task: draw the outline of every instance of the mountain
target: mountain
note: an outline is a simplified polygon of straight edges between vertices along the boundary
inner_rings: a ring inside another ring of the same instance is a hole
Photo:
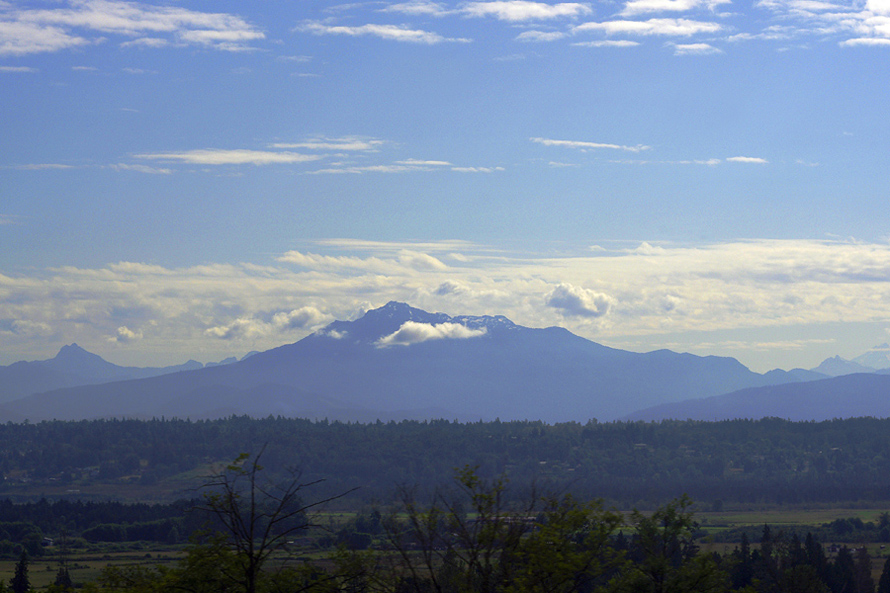
[[[605,347],[557,327],[538,329],[519,326],[502,316],[455,316],[427,312],[393,301],[353,321],[337,321],[297,342],[259,353],[231,364],[142,379],[49,391],[0,406],[0,421],[113,417],[187,416],[194,419],[243,414],[260,417],[268,414],[351,420],[446,417],[464,420],[491,419],[539,419],[550,422],[563,421],[612,420],[644,407],[696,397],[703,398],[748,387],[801,380],[795,375],[778,371],[767,377],[750,371],[735,359],[675,353],[667,350],[637,353]]]
[[[890,344],[884,343],[875,347],[863,354],[852,359],[852,362],[869,368],[881,370],[890,368]]]
[[[766,417],[775,417],[796,421],[820,421],[840,418],[863,417],[890,417],[890,375],[870,373],[859,373],[813,381],[744,389],[736,392],[702,399],[663,404],[627,415],[622,419],[629,420],[658,421],[672,419],[713,421],[742,418],[758,419]]]
[[[857,362],[844,359],[839,356],[834,356],[823,361],[819,366],[811,370],[814,372],[819,373],[830,377],[834,377],[857,373],[870,373],[875,371],[876,367],[869,367]]]
[[[119,381],[152,377],[166,374],[199,369],[204,366],[199,362],[192,360],[180,365],[164,367],[122,367],[106,361],[99,356],[83,349],[76,344],[63,346],[54,358],[42,361],[23,361],[0,367],[0,403],[12,401],[34,394],[57,389]]]

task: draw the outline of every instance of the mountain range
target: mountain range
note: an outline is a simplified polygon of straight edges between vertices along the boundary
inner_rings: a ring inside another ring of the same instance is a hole
[[[694,403],[713,406],[701,414],[730,417],[791,416],[772,412],[768,404],[785,397],[806,414],[822,413],[807,401],[816,395],[841,394],[851,390],[873,399],[890,394],[890,376],[873,373],[865,380],[838,376],[845,361],[823,362],[824,369],[754,373],[732,358],[683,354],[666,350],[638,353],[603,346],[558,327],[527,329],[502,316],[454,316],[423,311],[402,303],[392,302],[353,321],[337,321],[299,341],[224,364],[205,365],[192,361],[180,366],[150,369],[118,367],[74,345],[64,347],[54,359],[0,367],[0,421],[71,420],[116,417],[147,418],[163,416],[198,419],[243,414],[259,417],[273,415],[358,421],[440,418],[464,420],[531,419],[553,422],[666,417],[697,417]],[[876,403],[862,402],[862,414],[845,414],[836,407],[824,407],[836,415],[890,415]],[[743,407],[737,402],[756,402],[762,407]]]

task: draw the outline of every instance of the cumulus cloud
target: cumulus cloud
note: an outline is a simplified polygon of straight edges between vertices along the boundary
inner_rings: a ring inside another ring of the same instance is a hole
[[[287,312],[280,312],[275,314],[272,319],[272,324],[279,329],[304,329],[318,326],[327,321],[331,321],[331,318],[314,306],[307,306]]]
[[[450,295],[459,295],[468,292],[468,287],[461,283],[449,280],[442,283],[434,290],[434,294],[441,296]]]
[[[267,331],[263,323],[259,320],[248,318],[239,318],[227,324],[208,328],[204,331],[207,336],[224,340],[248,339],[257,338],[263,336]]]
[[[546,295],[545,300],[546,305],[559,310],[564,315],[582,317],[597,318],[606,315],[612,305],[612,299],[608,295],[579,287],[566,283],[561,283]]]
[[[612,149],[633,152],[639,152],[650,149],[650,146],[640,145],[632,146],[607,143],[601,143],[585,141],[577,141],[559,140],[536,137],[530,138],[531,142],[539,143],[545,146],[552,146],[573,148],[586,149]]]
[[[375,344],[379,347],[384,347],[401,345],[405,346],[433,340],[446,339],[468,339],[482,336],[486,334],[486,328],[472,329],[460,324],[451,323],[429,324],[407,321],[394,333],[382,338]]]
[[[129,343],[138,341],[143,338],[143,333],[140,331],[134,331],[125,326],[122,326],[117,328],[116,334],[108,340],[120,343]]]

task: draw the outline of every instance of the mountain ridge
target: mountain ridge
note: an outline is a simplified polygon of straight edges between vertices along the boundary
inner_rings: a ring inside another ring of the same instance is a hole
[[[467,419],[528,419],[558,421],[614,420],[637,409],[693,397],[707,397],[750,387],[800,379],[784,371],[767,376],[752,372],[734,358],[677,353],[667,350],[639,353],[611,348],[576,335],[561,327],[530,328],[517,325],[502,315],[452,315],[428,312],[394,301],[350,321],[336,321],[297,342],[261,352],[231,364],[131,380],[118,380],[97,385],[70,387],[37,394],[0,405],[0,420],[170,416],[204,418],[233,413],[261,416],[285,412],[289,415],[336,419],[414,417],[435,410],[444,417]]]

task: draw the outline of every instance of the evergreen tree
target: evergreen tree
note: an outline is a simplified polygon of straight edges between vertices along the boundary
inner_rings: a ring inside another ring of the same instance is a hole
[[[16,564],[13,578],[10,583],[10,588],[13,593],[27,593],[31,588],[28,575],[28,566],[29,562],[27,553],[24,549],[21,554],[19,562]]]
[[[57,587],[65,591],[69,590],[74,588],[73,583],[68,570],[65,566],[60,567],[55,579],[54,584]]]
[[[856,551],[854,570],[854,576],[857,593],[874,593],[875,586],[872,576],[872,565],[871,560],[866,548],[863,546]]]
[[[884,564],[883,570],[878,583],[877,593],[890,593],[890,558]]]

